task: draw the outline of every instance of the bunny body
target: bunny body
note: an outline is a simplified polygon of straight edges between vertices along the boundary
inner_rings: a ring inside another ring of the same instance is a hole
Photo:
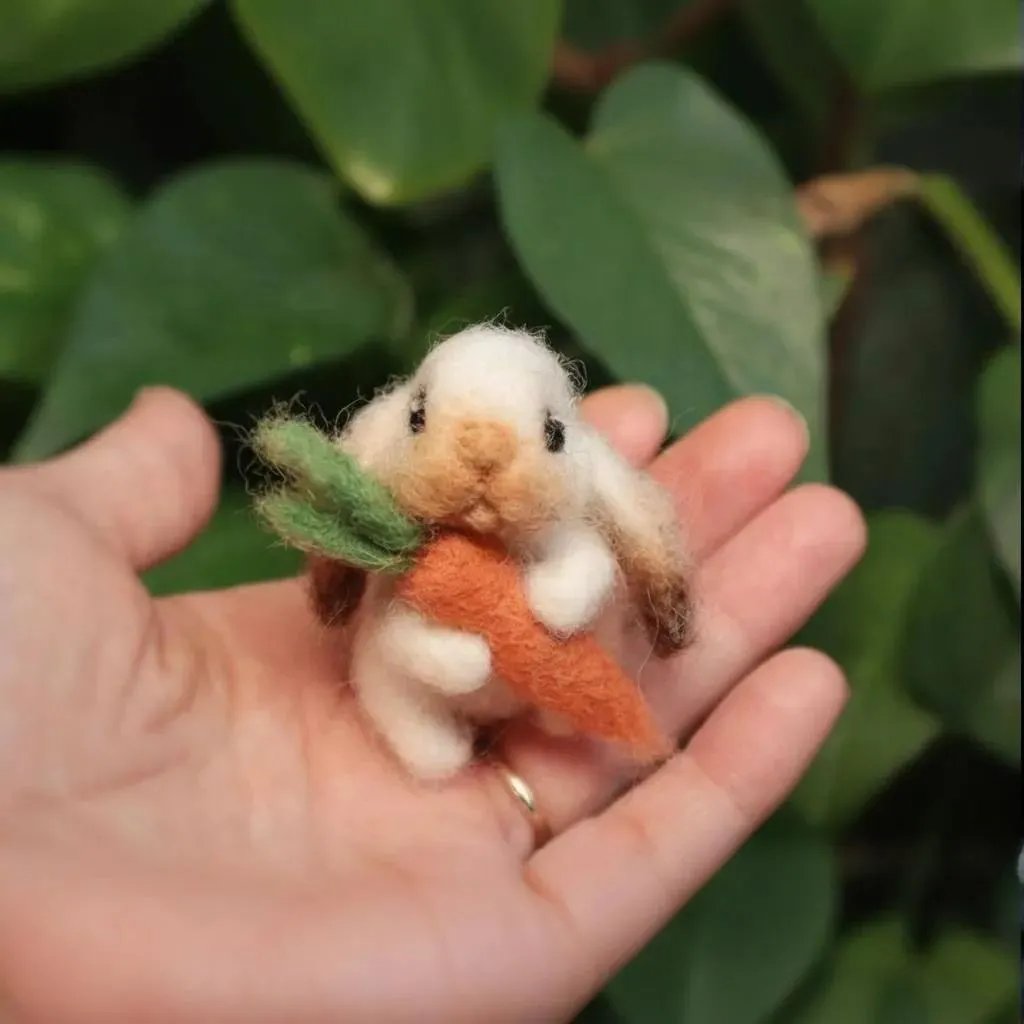
[[[412,377],[377,396],[355,415],[337,442],[389,488],[404,511],[423,522],[496,536],[521,566],[525,597],[535,617],[555,635],[565,636],[594,626],[620,580],[629,583],[659,654],[679,648],[688,637],[689,607],[686,568],[670,501],[646,475],[629,467],[576,414],[576,385],[555,354],[527,333],[481,324],[436,345]],[[364,710],[382,737],[415,776],[440,779],[457,771],[471,759],[474,723],[510,717],[525,709],[492,670],[491,653],[483,637],[435,623],[395,598],[391,580],[371,575],[357,610],[350,676]],[[337,593],[358,593],[359,588],[313,573],[318,608],[338,610]]]

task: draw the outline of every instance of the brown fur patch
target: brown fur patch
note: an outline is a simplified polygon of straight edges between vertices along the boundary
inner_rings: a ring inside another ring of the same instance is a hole
[[[366,572],[343,563],[319,556],[309,557],[307,565],[311,602],[319,620],[327,626],[343,625],[351,616],[358,605],[366,586]]]
[[[673,655],[691,644],[694,639],[694,605],[688,579],[685,574],[670,574],[660,573],[645,580],[638,578],[634,580],[634,599],[638,606],[641,618],[658,657],[664,658]]]
[[[609,531],[613,545],[629,585],[631,595],[642,623],[658,657],[669,657],[690,645],[694,641],[695,608],[687,565],[678,546],[662,534],[658,542],[633,546],[627,538],[611,527]]]

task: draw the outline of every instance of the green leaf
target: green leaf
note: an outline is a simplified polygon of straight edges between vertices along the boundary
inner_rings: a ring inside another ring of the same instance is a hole
[[[895,920],[876,923],[861,928],[842,943],[833,957],[826,975],[807,998],[801,1010],[791,1020],[791,1024],[920,1024],[927,1024],[924,1007],[920,1005],[907,1015],[906,999],[900,1007],[898,999],[893,999],[894,983],[908,968],[909,955],[902,924]]]
[[[900,660],[904,626],[920,575],[938,547],[940,529],[910,513],[889,512],[873,515],[869,521],[869,545],[865,556],[802,633],[801,641],[828,652],[845,670],[851,689],[851,698],[838,723],[794,795],[793,802],[810,822],[835,828],[844,826],[897,772],[917,756],[938,732],[938,720],[915,704],[906,693]]]
[[[285,162],[257,161],[212,165],[174,179],[147,203],[131,228],[103,260],[78,308],[67,345],[56,365],[46,393],[16,449],[20,459],[46,456],[120,413],[140,386],[156,382],[178,386],[202,401],[225,396],[316,362],[348,354],[372,339],[404,332],[411,316],[409,294],[397,271],[338,207],[335,184],[327,176]]]
[[[992,226],[988,223],[956,181],[946,175],[924,175],[920,183],[920,198],[926,208],[944,229],[977,276],[1010,328],[1019,336],[1021,329],[1021,297],[1020,268]]]
[[[749,35],[761,59],[800,112],[816,123],[828,114],[837,78],[838,62],[826,40],[818,22],[808,9],[805,0],[772,0],[771,4],[758,0],[740,0],[737,13],[744,28]]]
[[[145,574],[144,580],[152,593],[162,595],[205,589],[212,589],[268,579],[285,577],[295,574],[300,568],[301,556],[276,541],[270,533],[260,527],[248,495],[239,488],[225,490],[213,519],[200,536],[182,553]]]
[[[753,1024],[764,1020],[793,990],[819,956],[832,928],[835,881],[830,848],[811,832],[776,819],[756,835],[612,983],[608,990],[617,1009],[633,1024]]]
[[[0,376],[30,385],[42,380],[64,338],[72,306],[98,255],[119,236],[128,218],[129,202],[115,184],[101,172],[85,165],[26,159],[0,160]]]
[[[697,0],[566,0],[562,32],[569,42],[586,50],[599,50],[608,46],[625,42],[638,43],[652,38],[670,17]]]
[[[310,128],[337,171],[371,203],[405,203],[459,185],[490,159],[495,126],[506,116],[534,105],[546,81],[560,13],[560,0],[432,0],[427,4],[412,0],[306,0],[299,18],[292,0],[234,0],[236,18]]]
[[[854,270],[848,266],[839,268],[824,270],[821,275],[819,284],[823,307],[829,320],[833,320],[838,313],[849,293],[854,281]]]
[[[858,278],[857,300],[846,305],[844,331],[849,340],[835,369],[839,376],[832,449],[835,482],[866,508],[910,508],[943,518],[970,487],[975,445],[974,383],[987,357],[993,333],[1002,329],[949,248],[935,243],[934,233],[912,203],[883,213],[865,229],[865,249]]]
[[[951,929],[939,937],[919,967],[921,990],[928,1009],[930,1024],[991,1024],[994,1017],[1017,1004],[1017,982],[1018,974],[1013,956],[998,944],[962,930]]]
[[[0,13],[0,92],[46,84],[113,65],[154,46],[205,5],[207,0],[60,0],[4,0]]]
[[[551,308],[579,334],[585,346],[621,378],[644,380],[657,386],[666,394],[678,430],[691,425],[732,397],[751,392],[773,392],[784,396],[807,416],[816,445],[811,471],[823,473],[823,316],[815,257],[797,216],[789,183],[764,140],[696,76],[668,66],[649,64],[623,77],[601,97],[587,142],[580,146],[552,121],[535,115],[522,118],[504,131],[499,145],[498,182],[504,224],[523,266]]]
[[[800,1011],[790,1018],[788,1024],[980,1024],[988,1024],[994,1014],[1015,1002],[1015,965],[1012,957],[992,942],[955,928],[941,935],[924,954],[910,950],[903,924],[895,920],[885,920],[864,926],[847,938],[836,952],[823,979],[806,998]]]
[[[1006,349],[994,358],[984,372],[979,387],[979,420],[978,489],[980,502],[991,540],[1016,589],[1019,601],[1021,593],[1021,356],[1019,346]]]
[[[953,517],[944,529],[941,543],[920,575],[907,625],[902,662],[910,689],[921,703],[939,715],[949,728],[972,737],[1013,763],[1020,761],[1020,645],[1018,629],[1003,587],[1008,590],[995,565],[979,511],[969,507]]]
[[[807,0],[827,36],[862,88],[870,92],[956,76],[1017,68],[1021,62],[1018,0],[989,0],[981,6],[958,0]]]

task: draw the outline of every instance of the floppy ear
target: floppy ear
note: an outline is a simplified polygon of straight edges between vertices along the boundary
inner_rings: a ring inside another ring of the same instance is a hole
[[[357,461],[362,468],[372,473],[387,456],[394,454],[396,448],[408,432],[407,417],[410,398],[410,385],[406,381],[378,394],[354,414],[340,435],[337,443]]]
[[[631,594],[658,656],[665,657],[680,650],[692,641],[694,612],[689,580],[689,566],[680,537],[678,520],[670,496],[644,472],[631,467],[593,429],[580,424],[584,470],[589,489],[588,514],[611,544],[630,587]]]
[[[361,467],[372,473],[374,467],[392,448],[403,432],[408,401],[408,386],[403,384],[379,394],[355,413],[335,442],[355,458]],[[343,625],[352,617],[366,588],[367,573],[363,570],[323,556],[311,556],[307,561],[310,595],[315,613],[321,622],[329,626]]]

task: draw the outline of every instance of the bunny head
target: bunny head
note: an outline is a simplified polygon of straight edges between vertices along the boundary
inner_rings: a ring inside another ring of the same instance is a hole
[[[686,570],[674,510],[666,495],[646,474],[629,466],[577,415],[578,386],[558,356],[531,334],[485,323],[467,329],[436,345],[410,378],[381,393],[354,415],[338,443],[390,490],[406,514],[429,525],[451,526],[497,536],[512,549],[522,549],[558,524],[584,522],[597,528],[611,544],[659,653],[677,650],[689,637],[690,606]]]
[[[367,470],[388,487],[407,514],[426,523],[466,528],[515,541],[552,523],[582,513],[582,490],[574,476],[578,463],[574,386],[554,353],[527,334],[487,325],[467,329],[436,346],[409,380],[378,397],[356,415],[342,439],[343,444]]]

